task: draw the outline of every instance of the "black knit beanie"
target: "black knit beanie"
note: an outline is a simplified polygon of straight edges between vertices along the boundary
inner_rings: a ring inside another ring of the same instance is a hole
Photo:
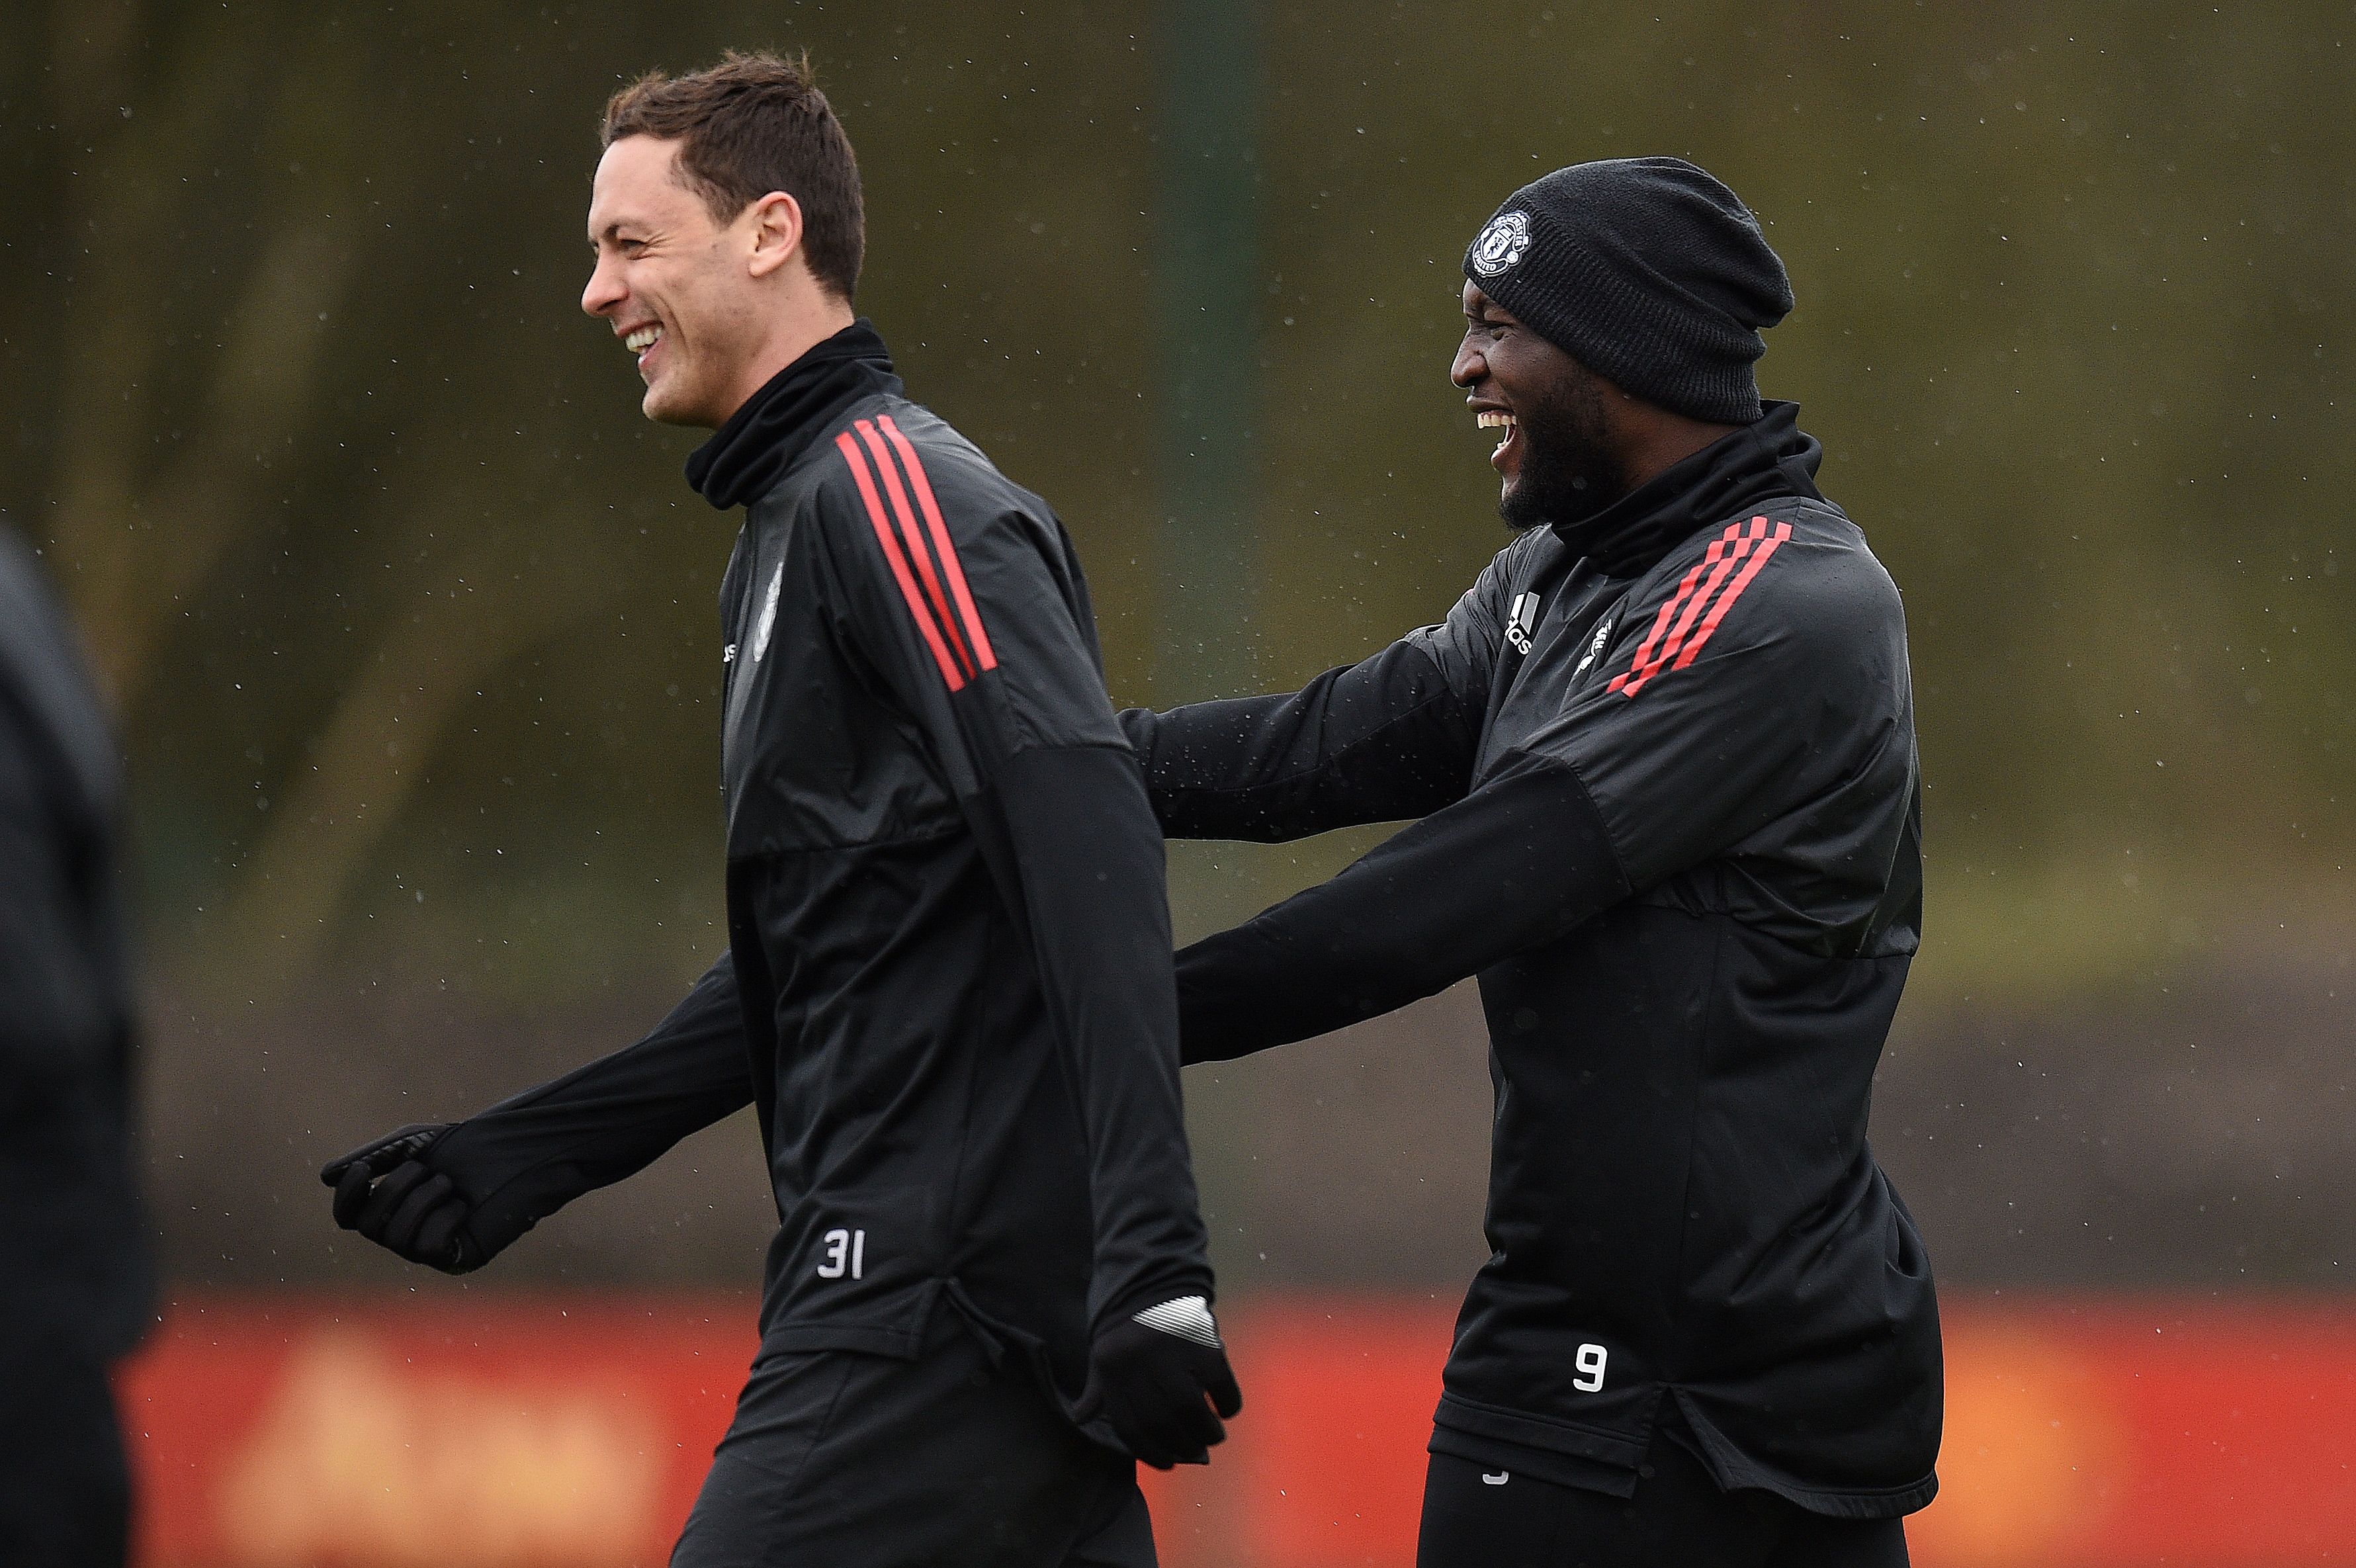
[[[1749,424],[1762,416],[1752,366],[1766,349],[1759,330],[1777,324],[1794,306],[1786,272],[1751,213],[1728,188],[1694,165],[1670,156],[1590,162],[1558,170],[1514,193],[1474,239],[1462,262],[1466,276],[1522,323],[1624,391],[1674,412],[1711,423]]]

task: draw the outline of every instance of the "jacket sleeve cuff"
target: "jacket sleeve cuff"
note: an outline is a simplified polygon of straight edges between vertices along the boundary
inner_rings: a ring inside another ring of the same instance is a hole
[[[1215,1302],[1215,1282],[1207,1267],[1155,1275],[1151,1283],[1134,1285],[1111,1299],[1098,1313],[1092,1333],[1100,1334],[1111,1326],[1134,1318],[1137,1314],[1173,1299],[1199,1294],[1208,1303]]]

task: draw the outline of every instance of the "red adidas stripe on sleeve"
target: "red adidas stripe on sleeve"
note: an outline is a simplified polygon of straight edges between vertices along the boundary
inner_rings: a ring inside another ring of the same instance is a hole
[[[1665,669],[1682,670],[1693,662],[1730,608],[1792,532],[1789,522],[1775,523],[1772,534],[1768,518],[1751,518],[1747,532],[1741,523],[1730,524],[1681,581],[1676,591],[1660,611],[1628,670],[1612,679],[1607,689],[1633,699]]]
[[[893,528],[858,440],[848,430],[838,435],[835,442],[848,464],[882,550],[919,631],[934,657],[951,693],[960,691],[968,680],[958,657],[952,654],[931,609],[922,596]]]
[[[926,590],[940,628],[963,672],[969,678],[976,672],[971,653],[953,620],[930,556],[918,532],[916,522],[897,469],[889,457],[883,440],[871,422],[860,419],[854,426],[872,456],[895,515],[906,553]]]
[[[914,446],[888,415],[880,415],[877,422],[901,459],[934,540],[943,568],[980,671],[998,668],[994,650],[970,593],[969,584],[922,464]]]
[[[1772,535],[1764,533],[1764,518],[1754,520],[1751,539],[1758,541],[1755,553],[1726,593],[1709,611],[1697,634],[1672,668],[1681,670],[1692,663],[1730,609],[1762,570],[1779,545],[1793,537],[1789,521],[1777,523]]]

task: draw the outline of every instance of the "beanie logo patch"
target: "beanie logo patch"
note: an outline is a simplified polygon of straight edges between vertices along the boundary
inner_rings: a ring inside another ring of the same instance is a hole
[[[1472,271],[1483,277],[1495,277],[1518,263],[1531,241],[1527,213],[1515,209],[1498,213],[1483,229],[1473,242],[1469,259]]]

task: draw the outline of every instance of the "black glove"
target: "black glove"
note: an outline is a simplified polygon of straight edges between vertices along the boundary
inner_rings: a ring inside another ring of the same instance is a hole
[[[456,1123],[411,1124],[328,1163],[320,1172],[323,1182],[335,1189],[333,1214],[337,1224],[383,1246],[407,1261],[423,1263],[454,1275],[466,1273],[488,1261],[488,1255],[466,1229],[471,1205],[449,1176],[425,1165],[423,1155]]]
[[[1100,1418],[1135,1458],[1162,1470],[1179,1463],[1207,1464],[1209,1446],[1224,1440],[1223,1418],[1233,1418],[1241,1410],[1241,1396],[1205,1297],[1192,1294],[1160,1304],[1103,1331],[1093,1344],[1087,1386],[1074,1409],[1074,1418],[1084,1424]]]

